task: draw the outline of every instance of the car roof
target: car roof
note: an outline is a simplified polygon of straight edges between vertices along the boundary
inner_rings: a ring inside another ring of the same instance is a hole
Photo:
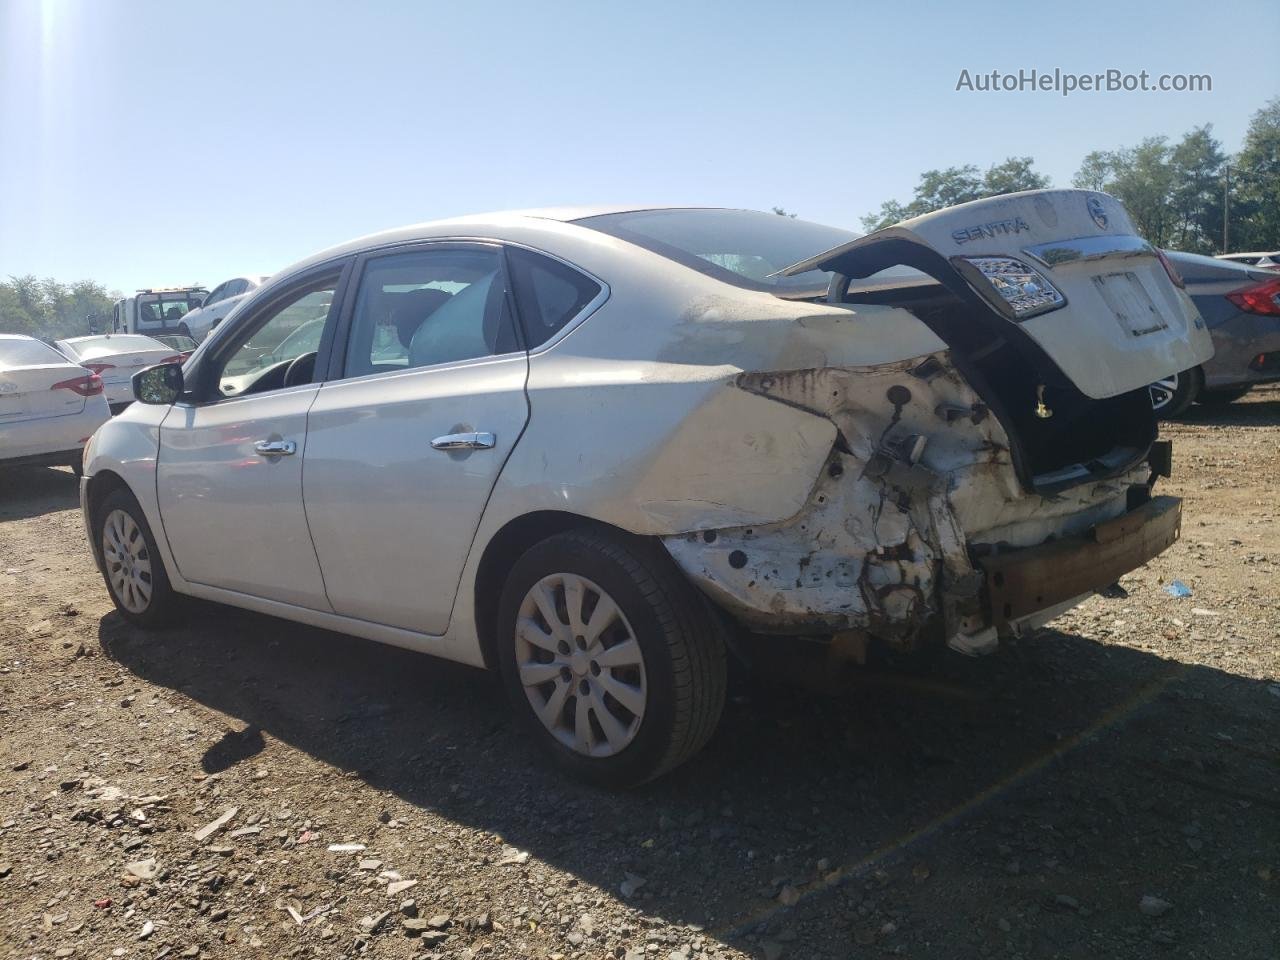
[[[355,254],[374,247],[448,236],[456,231],[458,236],[466,236],[468,226],[483,225],[489,228],[524,225],[540,220],[569,224],[594,216],[656,210],[725,209],[690,205],[602,204],[519,209],[472,214],[405,225],[361,236],[321,251],[272,276],[284,278],[334,259]]]
[[[0,339],[10,339],[31,340],[35,340],[36,338],[29,335],[17,333],[0,333]]]

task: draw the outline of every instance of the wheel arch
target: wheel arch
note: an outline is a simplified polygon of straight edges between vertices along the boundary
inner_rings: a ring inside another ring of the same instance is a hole
[[[521,555],[537,543],[557,534],[580,528],[603,529],[629,538],[637,535],[605,522],[565,511],[541,510],[515,517],[502,526],[486,544],[477,568],[473,597],[475,625],[485,666],[492,670],[497,669],[497,629],[498,605],[503,587],[511,570]]]
[[[121,489],[132,491],[128,484],[121,475],[112,470],[105,469],[97,472],[88,478],[85,497],[86,527],[90,531],[89,540],[96,561],[101,566],[100,545],[95,533],[99,507],[106,497],[116,490]]]

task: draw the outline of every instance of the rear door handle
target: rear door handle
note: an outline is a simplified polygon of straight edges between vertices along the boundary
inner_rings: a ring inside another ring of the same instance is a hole
[[[262,440],[254,443],[254,452],[261,456],[285,456],[294,455],[297,450],[297,443],[291,440],[282,440],[272,441]]]
[[[475,449],[492,449],[496,443],[496,436],[490,432],[470,432],[465,433],[449,434],[434,438],[431,442],[432,449],[448,451]]]

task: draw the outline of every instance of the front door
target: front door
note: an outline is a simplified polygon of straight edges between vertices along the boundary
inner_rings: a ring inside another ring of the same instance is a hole
[[[309,336],[312,327],[333,322],[337,274],[323,274],[283,292],[237,323],[237,330],[192,373],[194,396],[172,408],[161,425],[157,477],[158,498],[163,527],[182,577],[192,582],[318,610],[330,610],[303,506],[303,463],[307,440],[307,414],[319,391],[315,369],[317,339]]]
[[[529,415],[526,395],[527,355],[518,343],[510,308],[502,251],[495,245],[434,243],[403,252],[370,257],[364,263],[340,357],[310,411],[303,497],[332,608],[341,615],[429,634],[443,634],[447,628],[463,564],[491,490]]]

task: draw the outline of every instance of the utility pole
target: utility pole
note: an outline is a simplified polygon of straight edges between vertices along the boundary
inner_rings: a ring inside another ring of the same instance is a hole
[[[1230,177],[1230,165],[1228,162],[1225,166],[1224,193],[1223,230],[1222,249],[1222,253],[1225,254],[1229,253],[1229,201]]]

